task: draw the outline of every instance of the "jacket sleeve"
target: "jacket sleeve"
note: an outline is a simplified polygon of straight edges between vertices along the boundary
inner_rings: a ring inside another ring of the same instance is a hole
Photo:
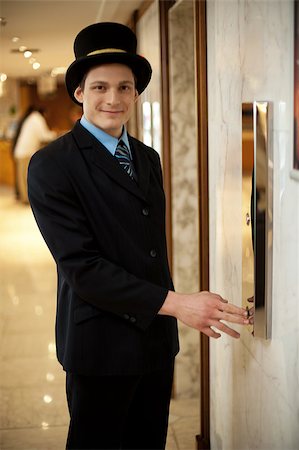
[[[63,274],[72,290],[83,301],[91,304],[102,310],[115,314],[125,319],[129,316],[137,327],[145,329],[149,326],[164,302],[168,289],[140,279],[103,257],[99,254],[97,242],[90,229],[88,220],[75,194],[66,171],[46,152],[42,150],[36,153],[31,160],[28,173],[28,191],[30,203],[37,223],[42,235],[60,270]]]

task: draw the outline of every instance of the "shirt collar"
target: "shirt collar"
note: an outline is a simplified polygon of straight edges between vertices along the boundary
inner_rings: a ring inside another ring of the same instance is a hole
[[[130,146],[127,133],[125,126],[123,126],[123,131],[121,137],[118,139],[108,134],[101,129],[91,123],[86,119],[84,114],[80,120],[81,125],[91,133],[101,144],[105,146],[110,153],[114,156],[119,140],[122,140],[126,145],[131,153]]]

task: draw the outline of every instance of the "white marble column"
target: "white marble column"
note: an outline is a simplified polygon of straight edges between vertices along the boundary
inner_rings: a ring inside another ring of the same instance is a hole
[[[208,58],[209,163],[210,257],[210,282],[211,290],[218,292],[237,305],[241,305],[242,249],[241,223],[242,217],[241,154],[241,103],[257,100],[272,100],[274,108],[274,229],[272,318],[272,340],[255,339],[246,328],[241,330],[241,339],[236,341],[224,336],[219,340],[211,342],[211,449],[216,450],[267,449],[276,450],[295,450],[299,445],[299,370],[299,285],[298,281],[299,265],[298,243],[299,221],[299,183],[289,177],[292,166],[293,145],[293,2],[284,0],[272,1],[232,1],[209,0],[207,4]]]
[[[198,220],[198,173],[196,132],[196,108],[194,66],[194,31],[193,2],[189,0],[181,0],[171,10],[169,16],[170,44],[170,80],[171,122],[171,159],[172,181],[172,209],[173,231],[173,274],[175,289],[179,292],[194,292],[199,289]],[[181,324],[179,325],[180,334],[181,350],[176,362],[176,383],[177,395],[189,397],[198,396],[199,386],[199,333]]]

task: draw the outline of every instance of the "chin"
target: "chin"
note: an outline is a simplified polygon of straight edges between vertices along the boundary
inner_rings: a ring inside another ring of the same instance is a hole
[[[105,130],[113,130],[118,131],[116,130],[122,129],[123,125],[123,123],[118,123],[112,122],[114,123],[108,123],[110,124],[104,123],[106,124],[99,125],[101,129],[102,128],[105,132]]]

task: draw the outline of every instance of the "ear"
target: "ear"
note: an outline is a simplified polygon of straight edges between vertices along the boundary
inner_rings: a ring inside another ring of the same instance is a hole
[[[80,103],[83,103],[84,94],[82,88],[79,86],[78,86],[75,91],[74,94],[75,99]]]
[[[135,91],[134,102],[136,103],[139,97],[139,94],[136,88]]]

